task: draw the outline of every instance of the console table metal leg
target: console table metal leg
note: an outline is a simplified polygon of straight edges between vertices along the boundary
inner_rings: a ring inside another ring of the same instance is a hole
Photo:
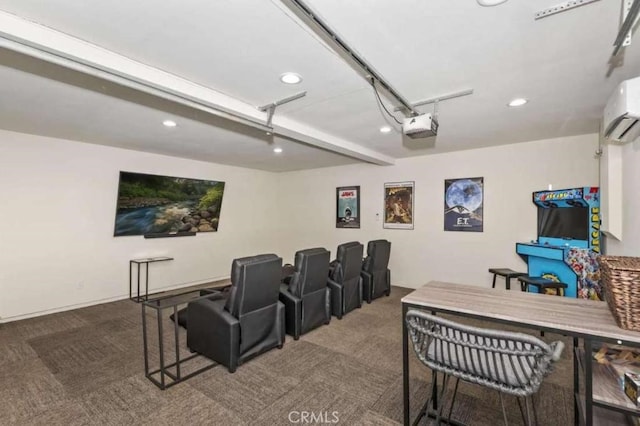
[[[585,380],[585,426],[593,426],[592,382],[592,343],[590,339],[586,338],[584,340],[584,346]]]
[[[178,318],[177,305],[173,307],[174,322],[175,342],[175,347],[176,369],[176,373],[177,381],[181,380],[180,360],[179,345],[179,329]]]
[[[148,291],[149,273],[149,263],[146,263],[145,285],[145,301],[148,300]]]
[[[408,308],[404,303],[402,306],[402,331],[403,353],[403,392],[404,414],[404,425],[407,426],[410,424],[410,414],[409,373],[409,358],[408,356],[409,352],[408,332],[407,325],[405,320]]]
[[[164,361],[163,334],[162,317],[162,313],[158,310],[157,315],[159,345],[160,377],[161,389],[165,390],[165,366]]]
[[[578,353],[578,349],[579,341],[577,338],[573,338],[573,379],[574,401],[574,426],[579,426],[580,422],[580,418],[579,417],[580,413],[579,406],[580,402],[576,395],[576,391],[579,390],[579,360],[577,359]]]
[[[137,297],[136,301],[139,302],[140,302],[140,266],[141,265],[137,264]]]
[[[144,303],[141,308],[142,316],[143,341],[144,361],[145,373],[145,377],[149,376],[148,350],[147,333],[146,312]]]
[[[130,297],[128,298],[132,299],[133,298],[132,293],[132,267],[133,263],[131,260],[129,263],[129,283]]]

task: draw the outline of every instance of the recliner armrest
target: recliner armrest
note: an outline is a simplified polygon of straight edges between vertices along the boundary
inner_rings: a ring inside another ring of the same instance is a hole
[[[333,280],[329,278],[328,280],[327,278],[327,285],[331,290],[332,292],[335,288],[335,290],[340,290],[342,289],[342,285]]]
[[[302,300],[301,299],[290,293],[286,284],[281,284],[280,287],[279,299],[285,306],[289,303],[294,303],[299,302]]]
[[[200,297],[205,297],[210,300],[215,300],[222,299],[226,296],[223,293],[217,290],[209,289],[201,289],[200,292]],[[180,309],[177,313],[177,320],[179,325],[186,329],[188,325],[188,316],[187,307]],[[169,317],[172,321],[176,321],[176,317],[173,313]]]
[[[372,300],[373,286],[374,282],[373,281],[373,275],[365,270],[361,270],[362,293],[362,298],[370,304]]]
[[[302,300],[289,292],[287,285],[281,284],[280,286],[279,301],[284,305],[286,314],[285,317],[285,326],[286,332],[293,336],[296,340],[300,336],[301,330],[301,325],[300,323],[302,315]]]
[[[204,298],[189,303],[187,309],[188,317],[187,344],[189,348],[229,367],[230,371],[234,371],[237,364],[240,336],[240,324],[238,320],[224,309],[225,299],[212,300]]]
[[[327,281],[327,286],[329,287],[331,295],[331,313],[341,319],[343,312],[343,286],[340,284],[329,278]]]

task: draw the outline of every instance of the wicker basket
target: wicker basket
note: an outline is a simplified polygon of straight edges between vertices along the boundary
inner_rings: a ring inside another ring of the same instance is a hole
[[[601,256],[597,259],[601,269],[601,276],[606,300],[615,320],[619,327],[629,330],[640,331],[640,257],[612,256]]]

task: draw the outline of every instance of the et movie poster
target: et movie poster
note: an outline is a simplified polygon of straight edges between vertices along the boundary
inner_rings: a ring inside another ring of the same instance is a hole
[[[360,205],[360,186],[351,186],[347,187],[337,187],[337,200],[336,223],[336,228],[360,228],[360,217],[359,213]]]
[[[445,179],[444,214],[444,231],[483,232],[483,177],[477,177],[475,178],[451,179]]]

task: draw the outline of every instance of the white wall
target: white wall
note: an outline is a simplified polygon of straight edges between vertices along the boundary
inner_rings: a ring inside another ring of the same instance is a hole
[[[601,196],[600,203],[601,229],[607,240],[620,240],[623,236],[623,191],[624,187],[623,172],[623,146],[603,143],[601,146],[600,169],[600,180]]]
[[[509,267],[526,271],[525,263],[515,254],[515,243],[536,238],[536,209],[531,200],[533,191],[544,190],[551,183],[555,189],[583,186],[598,186],[598,162],[595,157],[598,141],[597,134],[541,141],[398,160],[396,166],[355,165],[279,174],[279,202],[281,214],[278,224],[281,237],[280,253],[286,261],[292,261],[295,250],[322,245],[335,254],[337,244],[357,239],[364,244],[371,239],[384,238],[392,241],[392,255],[390,265],[393,285],[417,287],[431,280],[438,280],[487,286],[490,282],[489,267]],[[444,178],[484,177],[485,190],[484,211],[484,233],[443,232],[443,206]],[[383,183],[415,180],[415,230],[387,230],[382,228]],[[361,185],[361,229],[335,229],[336,186]]]
[[[607,254],[614,255],[640,256],[640,147],[640,137],[635,142],[626,144],[622,148],[622,198],[621,202],[622,216],[622,235],[621,242],[611,238],[607,239]]]
[[[536,211],[531,201],[531,192],[553,184],[555,188],[597,185],[597,161],[592,156],[597,147],[597,135],[590,135],[399,160],[396,166],[357,165],[278,174],[10,132],[0,131],[0,222],[4,226],[0,241],[0,322],[128,296],[128,261],[132,258],[165,255],[175,257],[174,261],[150,265],[151,288],[162,289],[228,277],[232,258],[273,251],[291,263],[295,250],[321,245],[334,252],[340,242],[386,238],[393,242],[391,265],[393,285],[416,287],[432,279],[483,285],[489,284],[488,267],[501,266],[523,269],[525,265],[514,252],[515,243],[536,237]],[[112,237],[119,170],[226,181],[219,232],[179,238],[147,239],[140,237]],[[485,177],[484,233],[443,232],[443,200],[444,178]],[[415,230],[383,230],[382,225],[383,182],[414,180],[416,184]],[[335,187],[360,184],[362,192],[362,227],[358,230],[335,229]],[[636,160],[640,157],[637,145],[629,150]],[[640,227],[640,221],[635,222],[636,232]]]
[[[128,296],[128,260],[134,258],[162,255],[174,257],[173,261],[150,265],[150,282],[153,290],[229,277],[231,260],[236,257],[277,250],[272,225],[276,219],[276,175],[271,173],[43,137],[0,131],[0,222],[3,228],[0,238],[0,319],[5,320]],[[119,170],[226,181],[218,233],[200,233],[193,237],[146,239],[142,237],[113,237]]]

